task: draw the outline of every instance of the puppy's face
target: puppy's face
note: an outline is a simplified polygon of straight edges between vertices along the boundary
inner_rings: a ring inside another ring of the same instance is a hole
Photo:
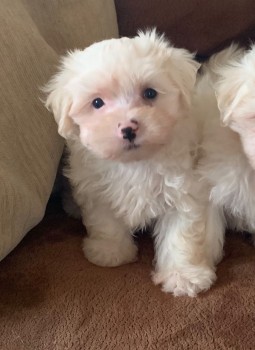
[[[222,68],[220,72],[220,81],[216,86],[218,103],[221,113],[223,122],[240,135],[244,151],[248,158],[253,168],[255,169],[255,46],[254,46],[238,60],[230,62],[228,66]]]
[[[125,48],[113,46],[111,56],[99,64],[96,69],[89,72],[84,79],[89,82],[83,91],[83,83],[79,81],[80,87],[74,86],[76,102],[72,107],[69,115],[72,120],[79,128],[79,135],[81,143],[99,157],[110,159],[116,159],[124,161],[141,159],[146,158],[171,141],[171,134],[177,119],[182,117],[185,107],[178,89],[168,76],[163,62],[152,57],[139,56],[138,49],[132,45],[124,52]]]
[[[77,51],[67,57],[64,61],[63,71],[55,77],[49,85],[50,94],[48,98],[48,103],[52,108],[59,126],[59,132],[65,137],[79,137],[81,143],[98,157],[108,159],[122,161],[131,161],[145,159],[151,156],[163,146],[170,142],[174,131],[174,125],[182,118],[186,117],[189,104],[189,99],[195,80],[198,65],[193,61],[192,56],[184,50],[174,49],[162,38],[158,37],[153,31],[131,39],[126,38],[109,40],[95,44],[83,51]]]

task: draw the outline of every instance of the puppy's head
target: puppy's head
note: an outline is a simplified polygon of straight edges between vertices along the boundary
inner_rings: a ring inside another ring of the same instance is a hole
[[[255,168],[255,44],[250,50],[235,59],[231,59],[227,65],[218,68],[219,79],[218,83],[215,85],[217,98],[222,120],[225,125],[227,125],[240,135],[244,150],[252,166]]]
[[[199,66],[193,59],[192,55],[185,50],[173,48],[162,36],[158,36],[155,30],[145,33],[140,32],[137,37],[106,40],[92,45],[83,51],[76,50],[63,58],[60,72],[54,76],[45,89],[48,95],[45,105],[53,111],[58,126],[59,134],[66,138],[79,138],[80,142],[97,156],[102,158],[123,161],[139,160],[147,158],[166,144],[170,142],[175,123],[182,118],[186,117],[190,102],[190,96],[195,82],[197,70]]]

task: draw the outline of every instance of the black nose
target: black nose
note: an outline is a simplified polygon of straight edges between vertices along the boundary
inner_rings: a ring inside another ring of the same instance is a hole
[[[133,127],[128,127],[121,129],[121,131],[123,135],[123,139],[127,139],[131,142],[132,141],[136,138],[136,134],[134,130],[134,129],[131,128]]]

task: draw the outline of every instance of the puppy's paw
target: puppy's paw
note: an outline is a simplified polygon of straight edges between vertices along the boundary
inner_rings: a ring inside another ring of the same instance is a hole
[[[106,238],[89,237],[84,239],[83,251],[87,259],[94,264],[100,266],[110,267],[114,267],[129,263],[135,262],[137,259],[137,251],[138,249],[136,245],[133,241],[131,237],[125,238],[121,240]]]
[[[208,267],[193,267],[188,271],[184,272],[180,272],[177,270],[172,269],[163,271],[155,272],[152,274],[152,278],[153,282],[157,285],[162,283],[162,291],[167,292],[173,293],[174,296],[182,296],[187,295],[191,297],[195,297],[200,292],[208,290],[216,279],[216,276],[214,271]]]

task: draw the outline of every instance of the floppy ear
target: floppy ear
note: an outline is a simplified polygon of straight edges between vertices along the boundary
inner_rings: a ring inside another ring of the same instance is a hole
[[[223,68],[221,75],[221,80],[216,85],[216,95],[221,116],[223,123],[239,134],[243,149],[253,169],[255,169],[255,116],[254,83],[253,69],[248,69],[250,68],[247,64],[245,57],[241,63],[233,66]]]
[[[81,96],[82,90],[75,81],[75,77],[77,74],[77,65],[79,68],[84,55],[84,51],[76,50],[72,52],[69,52],[66,56],[62,57],[58,73],[52,77],[48,84],[41,90],[46,94],[45,107],[54,114],[54,118],[58,125],[58,131],[61,136],[67,139],[77,135],[78,131],[78,126],[73,121],[71,117],[72,113],[77,111],[81,104],[82,100]]]
[[[215,69],[218,76],[218,81],[215,85],[217,101],[223,123],[227,125],[234,124],[241,122],[249,123],[251,119],[254,119],[253,107],[254,93],[254,80],[255,76],[254,72],[255,60],[255,46],[252,46],[247,52],[240,49],[236,50],[229,61],[225,62],[225,66],[220,66]],[[235,49],[235,45],[229,49]]]
[[[44,90],[49,91],[49,95],[47,97],[45,104],[46,108],[51,111],[54,115],[55,120],[58,125],[58,133],[66,139],[71,137],[74,134],[76,127],[74,123],[70,117],[69,113],[72,106],[72,99],[64,88],[58,87],[60,88],[55,88],[49,83]]]
[[[175,78],[175,82],[181,92],[183,98],[187,106],[190,104],[191,97],[196,81],[198,69],[202,66],[194,59],[194,55],[188,51],[184,49],[179,49],[171,47],[168,49],[169,59],[169,68],[173,73],[173,78]],[[173,67],[175,68],[173,71]]]
[[[251,93],[252,89],[248,87],[248,83],[245,83],[239,87],[226,85],[226,89],[224,89],[218,97],[218,104],[221,114],[221,118],[223,122],[240,135],[240,138],[242,143],[243,149],[251,165],[255,170],[255,102]]]
[[[237,81],[232,81],[232,79],[229,81],[223,81],[216,85],[216,96],[219,110],[220,110],[222,122],[226,125],[230,125],[235,120],[238,115],[240,109],[243,101],[244,101],[246,96],[247,96],[248,88],[246,84],[241,84]]]

